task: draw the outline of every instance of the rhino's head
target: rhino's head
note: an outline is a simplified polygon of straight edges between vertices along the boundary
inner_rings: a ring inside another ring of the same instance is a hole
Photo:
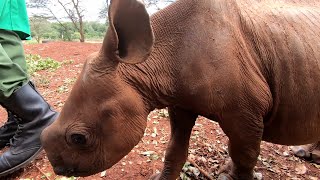
[[[68,98],[62,110],[59,118],[50,126],[44,130],[41,136],[42,143],[53,166],[56,173],[67,176],[87,176],[104,170],[109,168],[130,152],[133,147],[139,142],[143,135],[146,125],[146,119],[149,112],[142,98],[133,87],[127,84],[120,75],[119,63],[139,63],[144,61],[149,57],[153,44],[153,35],[150,23],[149,17],[143,4],[135,0],[112,0],[109,11],[109,18],[110,24],[101,51],[88,57],[87,61]]]

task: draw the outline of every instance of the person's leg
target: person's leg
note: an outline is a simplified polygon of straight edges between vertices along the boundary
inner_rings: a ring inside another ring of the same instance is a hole
[[[25,59],[24,51],[23,47],[22,42],[17,34],[11,31],[1,30],[0,31],[0,45],[1,43],[3,47],[9,57],[14,57],[11,59],[14,63],[18,64],[21,69],[27,74],[27,65]]]
[[[4,30],[0,30],[0,99],[7,98],[16,90],[26,84],[29,80],[28,76],[27,71],[23,48],[21,41],[18,36],[18,35],[13,32]]]
[[[0,30],[0,92],[0,98],[8,97],[12,94],[14,90],[20,87],[28,82],[28,78],[25,58],[24,57],[23,46],[22,46],[20,38],[13,32],[8,31],[4,30]],[[17,124],[16,120],[11,112],[8,112],[8,118],[4,125],[0,127],[0,149],[1,149],[8,145],[10,140],[14,135],[17,129],[18,124]]]
[[[32,161],[41,152],[42,148],[40,140],[40,135],[43,129],[52,123],[57,117],[58,113],[53,110],[50,106],[35,88],[33,84],[29,81],[24,58],[23,46],[22,46],[21,41],[15,33],[6,31],[0,31],[0,47],[1,51],[0,68],[0,104],[13,114],[18,124],[18,128],[14,135],[10,140],[10,149],[2,154],[0,157],[0,176],[4,176],[13,172],[23,167]]]

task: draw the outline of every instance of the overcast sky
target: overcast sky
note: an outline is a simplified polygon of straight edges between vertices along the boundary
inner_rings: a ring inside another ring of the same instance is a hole
[[[105,2],[105,0],[82,0],[82,7],[85,9],[85,13],[84,14],[85,20],[89,20],[91,21],[98,20],[99,12],[102,8]],[[51,8],[57,15],[59,17],[64,17],[65,15],[63,10],[61,7],[58,3],[55,3]],[[28,8],[28,15],[30,16],[40,13],[40,12],[38,9],[34,8]],[[63,0],[66,2],[67,2],[67,0]],[[28,0],[27,1],[28,3]],[[54,0],[53,1],[54,3]]]
[[[103,8],[105,1],[106,0],[82,0],[82,6],[85,10],[84,17],[85,21],[100,21],[104,22],[104,20],[99,19],[99,11]],[[58,4],[54,4],[51,9],[55,12],[58,17],[65,17],[65,14],[60,5],[57,3]],[[35,14],[39,14],[40,13],[39,10],[38,10],[34,8],[29,8],[28,11],[29,16],[31,16]],[[156,8],[152,7],[150,8],[148,8],[149,13],[152,13],[156,12]],[[162,8],[166,6],[167,4],[160,3],[159,6],[160,7]],[[68,2],[68,0],[65,0],[63,1]],[[53,2],[56,0],[52,0]]]

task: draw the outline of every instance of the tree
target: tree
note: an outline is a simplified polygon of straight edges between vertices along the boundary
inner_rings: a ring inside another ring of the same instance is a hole
[[[61,18],[57,17],[52,8],[54,3],[52,2],[57,2],[63,10],[65,12],[66,16],[65,18],[69,19],[72,23],[75,29],[79,32],[80,36],[79,41],[80,39],[80,43],[85,41],[84,24],[83,18],[84,16],[84,10],[80,4],[81,4],[81,0],[63,0],[65,1],[59,0],[29,0],[28,7],[33,8],[37,8],[42,9],[47,13],[43,13],[42,16],[50,17],[52,19],[56,21],[66,30],[68,29],[63,23]]]
[[[41,39],[49,32],[51,31],[51,27],[50,22],[48,22],[47,18],[40,16],[32,16],[34,17],[30,17],[30,25],[32,32],[32,37],[33,37],[38,41],[36,42],[40,43]]]
[[[85,33],[87,38],[94,39],[101,39],[102,36],[103,38],[106,32],[106,25],[101,23],[95,22],[87,22],[85,25]]]
[[[61,0],[57,0],[60,5],[61,5],[76,29],[77,29],[80,35],[80,42],[84,42],[85,40],[84,27],[83,16],[84,10],[80,5],[80,0],[71,0],[71,3],[62,3]]]
[[[72,41],[73,39],[73,37],[76,31],[71,22],[62,22],[62,26],[63,25],[62,27],[60,23],[54,22],[56,23],[52,23],[52,28],[54,31],[58,33],[58,37],[63,40],[66,41]]]
[[[102,9],[100,9],[99,14],[99,18],[106,19],[106,21],[105,21],[108,26],[109,21],[108,23],[109,19],[108,21],[108,11],[110,3],[110,0],[106,0],[106,3],[104,5]]]
[[[161,8],[160,4],[162,4],[166,5],[171,3],[175,1],[176,0],[143,0],[144,3],[147,8],[155,7],[157,9],[155,10],[160,10]],[[106,0],[106,2],[104,6],[100,11],[99,14],[99,18],[106,18],[106,22],[108,23],[108,9],[110,4],[110,0]]]

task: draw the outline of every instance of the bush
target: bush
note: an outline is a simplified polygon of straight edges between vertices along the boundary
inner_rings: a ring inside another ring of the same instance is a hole
[[[26,56],[27,68],[30,75],[32,75],[36,72],[42,70],[46,70],[53,71],[59,68],[60,68],[62,63],[54,60],[50,58],[43,58],[39,55],[34,55],[30,54]]]

